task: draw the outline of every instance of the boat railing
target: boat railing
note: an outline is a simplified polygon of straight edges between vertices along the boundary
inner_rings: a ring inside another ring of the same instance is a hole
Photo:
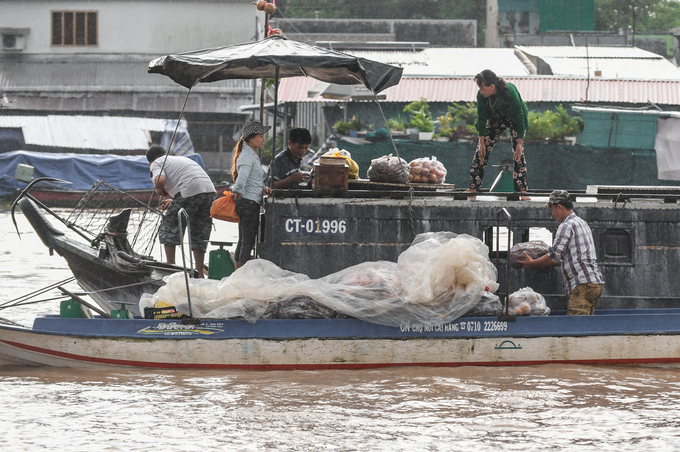
[[[509,253],[511,246],[511,229],[512,217],[506,208],[503,208],[498,211],[496,221],[496,248],[495,252],[496,268],[500,268],[500,232],[501,218],[504,214],[507,220],[507,249]],[[510,266],[506,264],[505,269],[506,274],[505,277],[505,291],[503,292],[499,291],[499,294],[503,296],[502,300],[503,306],[503,315],[499,317],[499,320],[508,321],[514,321],[514,316],[509,316],[509,293],[510,295],[509,284],[510,280],[509,275],[509,270]]]
[[[189,312],[189,317],[193,317],[192,312],[189,279],[189,272],[193,267],[191,239],[191,231],[189,221],[189,215],[182,207],[178,212],[178,220],[180,235],[180,246],[182,257],[182,266],[185,278],[187,297]],[[186,223],[189,252],[189,256],[190,264],[188,269],[186,263],[184,244],[184,229],[182,226],[184,219]]]

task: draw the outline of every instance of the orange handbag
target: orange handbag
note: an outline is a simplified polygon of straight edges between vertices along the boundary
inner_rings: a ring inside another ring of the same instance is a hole
[[[231,191],[225,191],[224,196],[219,198],[213,202],[210,213],[212,218],[238,223],[240,220],[235,208],[235,201],[233,200]]]

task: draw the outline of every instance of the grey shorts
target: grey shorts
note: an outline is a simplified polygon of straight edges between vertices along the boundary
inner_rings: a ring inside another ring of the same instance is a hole
[[[159,229],[159,240],[162,245],[172,245],[176,246],[181,244],[180,237],[180,226],[178,213],[182,207],[187,213],[189,217],[189,223],[191,235],[191,248],[204,252],[206,251],[212,228],[212,219],[210,215],[210,210],[215,197],[215,193],[203,193],[187,198],[182,198],[180,194],[176,194],[165,213]],[[181,226],[182,234],[186,227],[184,217]]]

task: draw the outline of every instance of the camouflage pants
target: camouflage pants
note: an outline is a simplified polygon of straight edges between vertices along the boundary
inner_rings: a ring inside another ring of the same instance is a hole
[[[603,284],[597,284],[585,283],[579,285],[572,290],[570,294],[567,315],[590,315],[594,314],[595,306],[601,295],[603,288]]]
[[[470,171],[470,181],[469,188],[478,191],[481,187],[488,160],[497,140],[504,131],[509,128],[512,139],[512,150],[516,149],[517,143],[517,133],[515,124],[505,115],[501,113],[497,113],[487,122],[484,140],[486,151],[484,159],[481,159],[478,152],[475,153]],[[523,151],[519,164],[513,157],[514,167],[513,175],[515,192],[526,191],[528,187],[526,178],[527,170],[525,157]]]
[[[205,252],[212,228],[212,219],[210,215],[210,210],[215,197],[215,193],[203,193],[183,199],[178,192],[173,198],[162,220],[159,231],[159,240],[162,245],[172,245],[176,246],[181,244],[180,237],[180,226],[182,235],[186,227],[186,221],[183,217],[181,226],[179,221],[178,213],[183,207],[189,217],[191,244],[192,249]]]

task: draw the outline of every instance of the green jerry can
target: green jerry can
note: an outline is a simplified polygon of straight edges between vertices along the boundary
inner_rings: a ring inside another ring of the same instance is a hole
[[[93,318],[93,315],[89,308],[83,305],[77,301],[73,299],[69,299],[61,302],[60,305],[60,318]]]
[[[211,279],[219,280],[232,274],[235,270],[235,264],[228,250],[226,250],[222,247],[234,245],[232,242],[221,242],[211,241],[210,243],[219,247],[220,248],[209,252],[208,274],[208,278]]]

